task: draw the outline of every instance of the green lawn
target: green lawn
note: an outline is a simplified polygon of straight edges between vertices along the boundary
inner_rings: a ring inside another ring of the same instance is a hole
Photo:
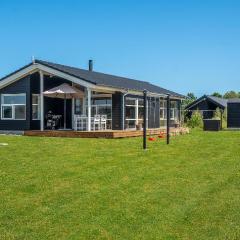
[[[141,149],[142,143],[140,138],[120,139],[116,140],[96,139],[76,139],[0,136],[0,142],[8,143],[8,146],[0,146],[0,239],[120,239],[124,240],[133,239],[202,239],[240,239],[240,132],[228,132],[210,133],[195,131],[189,135],[175,137],[168,147],[162,140],[149,143],[149,149],[145,152]]]

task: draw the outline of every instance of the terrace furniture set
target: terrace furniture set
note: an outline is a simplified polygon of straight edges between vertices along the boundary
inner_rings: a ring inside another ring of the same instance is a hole
[[[105,115],[96,115],[93,117],[91,117],[91,130],[95,131],[98,130],[106,130],[107,128],[107,116]],[[74,118],[74,130],[79,131],[86,131],[87,129],[88,121],[88,117],[85,115],[75,115]]]
[[[45,119],[46,117],[46,128],[49,129],[53,130],[57,129],[61,127],[61,123],[62,115],[56,115],[51,112],[53,111],[49,111],[46,116]]]

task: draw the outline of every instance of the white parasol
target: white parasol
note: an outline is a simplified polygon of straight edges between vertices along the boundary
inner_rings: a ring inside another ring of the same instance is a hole
[[[47,97],[58,98],[64,99],[64,129],[66,129],[66,99],[80,98],[84,96],[84,92],[83,92],[75,87],[65,83],[58,86],[43,92],[43,95]]]

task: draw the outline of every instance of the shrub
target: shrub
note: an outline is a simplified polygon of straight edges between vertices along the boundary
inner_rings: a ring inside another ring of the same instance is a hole
[[[222,124],[223,128],[227,128],[227,110],[226,107],[223,113],[223,123]]]
[[[227,127],[227,110],[225,109],[224,111],[218,108],[217,108],[215,112],[214,111],[213,119],[216,119],[221,120],[221,116],[222,118],[222,127],[225,128]]]
[[[195,128],[198,127],[202,128],[203,126],[203,120],[202,115],[198,109],[196,112],[195,110],[192,114],[191,118],[187,120],[187,126],[191,128]]]
[[[221,120],[222,113],[220,112],[223,111],[219,109],[221,108],[216,108],[216,109],[213,115],[213,119],[220,120]]]

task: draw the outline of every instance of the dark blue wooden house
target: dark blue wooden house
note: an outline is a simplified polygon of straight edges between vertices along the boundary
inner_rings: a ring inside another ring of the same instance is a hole
[[[62,129],[63,125],[64,105],[64,100],[59,98],[49,98],[44,95],[45,91],[65,83],[78,89],[83,92],[83,97],[79,98],[66,99],[66,119],[67,129],[71,129],[85,131],[102,130],[102,126],[95,127],[95,116],[104,116],[105,121],[104,129],[121,130],[135,129],[140,127],[143,120],[143,89],[148,91],[148,105],[147,128],[160,128],[165,126],[166,122],[166,97],[170,94],[171,104],[170,116],[171,118],[171,124],[178,122],[180,117],[180,107],[182,95],[165,89],[145,81],[140,81],[106,74],[93,71],[92,62],[89,60],[89,69],[85,70],[77,68],[53,63],[39,60],[34,61],[18,70],[0,79],[0,103],[1,107],[0,130],[5,131],[43,130],[49,128],[47,116],[51,114],[59,117],[58,122],[54,127],[56,129]]]

